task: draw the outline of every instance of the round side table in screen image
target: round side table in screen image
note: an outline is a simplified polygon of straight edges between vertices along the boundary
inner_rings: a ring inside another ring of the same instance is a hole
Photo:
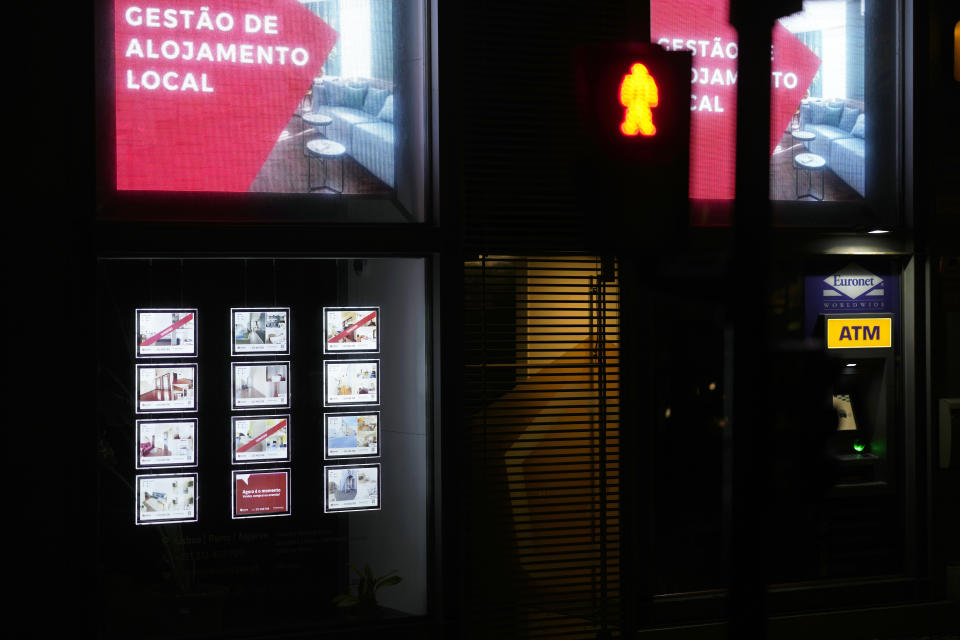
[[[342,194],[344,182],[344,173],[343,158],[346,152],[345,147],[341,144],[325,138],[317,138],[306,143],[306,149],[309,156],[307,162],[308,166],[307,187],[309,192],[319,191],[337,194]],[[329,185],[328,175],[329,171],[329,166],[330,161],[339,161],[340,169],[340,186],[339,190]],[[312,166],[314,160],[318,160],[323,167],[323,181],[316,186],[312,186]]]
[[[824,171],[826,164],[825,159],[817,154],[809,153],[801,153],[796,156],[793,162],[795,169],[795,187],[798,200],[809,197],[814,200],[822,201],[824,197]],[[801,194],[799,185],[801,172],[807,175],[808,192]],[[820,175],[820,193],[819,197],[813,193],[813,184],[814,180],[813,175],[817,173]]]

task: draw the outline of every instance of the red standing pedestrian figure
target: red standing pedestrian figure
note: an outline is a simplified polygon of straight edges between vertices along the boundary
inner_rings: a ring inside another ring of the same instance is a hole
[[[620,130],[624,135],[633,136],[640,134],[650,137],[656,133],[656,128],[653,122],[651,108],[658,106],[658,88],[654,79],[649,73],[645,65],[635,62],[630,69],[630,73],[624,76],[620,86],[619,98],[621,103],[626,109],[624,120],[620,125]]]

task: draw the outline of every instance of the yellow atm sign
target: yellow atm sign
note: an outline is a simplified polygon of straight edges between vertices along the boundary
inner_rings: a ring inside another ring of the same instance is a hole
[[[888,317],[871,318],[867,317],[853,317],[849,318],[827,318],[827,348],[831,349],[846,348],[888,348],[892,346],[892,318]]]

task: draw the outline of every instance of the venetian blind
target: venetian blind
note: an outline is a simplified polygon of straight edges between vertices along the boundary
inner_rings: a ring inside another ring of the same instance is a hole
[[[620,583],[619,470],[619,296],[615,264],[591,257],[482,256],[465,264],[465,402],[463,420],[469,431],[471,474],[467,510],[469,514],[466,636],[480,638],[595,638],[605,630],[617,635]]]

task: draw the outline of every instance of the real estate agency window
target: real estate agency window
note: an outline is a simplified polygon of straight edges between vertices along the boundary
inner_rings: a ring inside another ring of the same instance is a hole
[[[896,204],[902,187],[900,177],[899,77],[900,3],[871,0],[804,0],[801,12],[776,20],[772,34],[771,67],[770,194],[778,220],[785,224],[808,226],[896,225],[900,218]],[[690,108],[692,112],[690,187],[694,225],[729,225],[730,203],[734,196],[738,45],[737,32],[729,22],[729,2],[708,2],[701,0],[651,0],[651,40],[667,49],[692,52]]]
[[[102,259],[98,262],[97,473],[95,515],[98,526],[100,633],[105,637],[182,637],[204,632],[277,632],[334,625],[360,625],[378,618],[411,618],[428,614],[428,421],[426,259],[417,258],[331,259],[236,259]],[[375,602],[358,598],[370,579],[380,579]]]
[[[186,220],[233,219],[368,222],[423,222],[425,218],[425,177],[427,169],[426,2],[414,0],[220,0],[200,6],[178,0],[149,7],[135,0],[103,1],[100,19],[105,41],[114,43],[112,60],[105,46],[100,62],[101,128],[115,132],[99,151],[106,167],[99,179],[106,206],[100,207],[99,218]],[[149,207],[162,192],[174,207]]]

